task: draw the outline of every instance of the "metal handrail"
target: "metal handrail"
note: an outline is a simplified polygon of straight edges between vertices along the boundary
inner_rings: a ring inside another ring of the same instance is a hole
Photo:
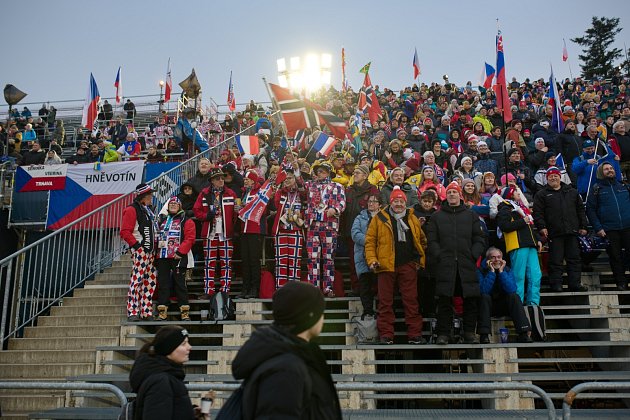
[[[569,420],[571,417],[571,407],[578,394],[586,390],[607,390],[630,389],[630,382],[584,382],[573,387],[567,392],[563,400],[563,407],[562,416],[563,420]]]
[[[546,407],[548,414],[549,420],[556,420],[556,411],[552,400],[548,394],[541,388],[533,384],[517,382],[492,382],[470,383],[377,383],[355,382],[353,383],[337,383],[336,386],[337,391],[431,391],[437,390],[444,391],[493,391],[497,390],[530,391],[540,396]],[[237,383],[228,384],[222,383],[186,384],[188,390],[195,391],[206,391],[210,390],[229,391],[234,391],[241,385]],[[470,394],[470,399],[476,399],[476,394]],[[496,398],[501,397],[498,394]]]
[[[0,389],[47,389],[70,390],[91,390],[108,391],[115,395],[119,402],[122,408],[128,401],[123,391],[111,384],[105,383],[76,383],[54,382],[19,382],[5,381],[0,383]]]
[[[38,316],[60,301],[91,276],[101,271],[126,252],[126,246],[120,238],[120,220],[123,210],[132,200],[133,192],[119,197],[79,218],[71,223],[28,245],[0,261],[0,290],[4,289],[0,325],[0,336],[3,346],[7,340],[29,325],[33,325]],[[194,156],[149,182],[156,191],[154,202],[158,210],[188,177],[193,176],[196,171],[198,159],[217,155],[218,151],[234,142],[236,136],[250,129],[250,126],[201,153]]]

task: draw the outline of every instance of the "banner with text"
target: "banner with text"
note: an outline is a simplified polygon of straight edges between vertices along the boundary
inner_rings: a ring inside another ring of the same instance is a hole
[[[48,229],[59,229],[91,211],[96,209],[120,196],[134,191],[137,185],[143,182],[144,161],[129,161],[103,164],[97,172],[92,165],[70,165],[67,170],[66,185],[64,190],[51,191],[49,200],[47,226]]]
[[[65,187],[66,177],[68,164],[59,164],[57,165],[41,165],[21,166],[17,168],[15,176],[15,191],[19,193],[24,192],[59,190],[63,190]]]

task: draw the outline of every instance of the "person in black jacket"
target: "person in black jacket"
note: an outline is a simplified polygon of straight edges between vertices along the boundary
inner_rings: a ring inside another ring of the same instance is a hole
[[[464,301],[463,327],[464,331],[464,342],[468,344],[479,344],[475,333],[478,299],[480,295],[479,283],[476,278],[476,260],[483,254],[486,244],[485,236],[480,225],[479,217],[465,206],[462,199],[462,189],[454,180],[446,189],[447,198],[440,210],[433,214],[427,226],[428,252],[428,258],[432,258],[437,268],[436,295],[438,299],[437,330],[438,337],[435,344],[443,345],[448,344],[451,330],[453,311],[452,296],[462,296]]]
[[[198,192],[195,197],[195,201],[199,192],[210,185],[210,172],[212,165],[208,158],[200,158],[198,162],[198,169],[194,176],[188,179],[185,183],[192,185],[194,189]]]
[[[30,150],[23,153],[23,158],[22,165],[26,166],[27,165],[43,165],[46,158],[46,152],[43,150],[38,142],[33,142]]]
[[[325,304],[321,291],[308,283],[293,281],[284,285],[274,294],[272,302],[274,322],[271,326],[256,329],[249,340],[240,349],[232,364],[233,375],[237,379],[244,379],[243,408],[243,419],[266,418],[272,419],[279,418],[314,419],[321,420],[342,418],[339,401],[325,357],[319,346],[311,341],[320,334],[323,326]]]
[[[166,326],[159,329],[151,342],[144,345],[138,353],[130,374],[129,379],[133,391],[137,393],[137,398],[135,404],[135,418],[145,420],[190,420],[198,418],[199,412],[193,406],[184,383],[185,373],[182,365],[188,361],[191,348],[189,343],[187,330],[179,326]]]
[[[546,171],[547,184],[544,188],[537,192],[534,198],[534,222],[542,238],[547,239],[549,244],[549,279],[552,291],[557,292],[562,292],[562,281],[563,261],[566,261],[566,267],[568,278],[569,291],[584,291],[589,290],[580,284],[581,272],[581,261],[577,235],[586,236],[588,224],[582,200],[576,189],[562,183],[560,170],[556,167],[551,167]]]
[[[575,123],[572,119],[565,122],[565,129],[559,134],[557,139],[559,146],[561,149],[562,156],[565,163],[565,167],[573,185],[577,185],[577,175],[573,172],[571,168],[573,160],[581,155],[583,150],[582,145],[584,139],[578,135]]]

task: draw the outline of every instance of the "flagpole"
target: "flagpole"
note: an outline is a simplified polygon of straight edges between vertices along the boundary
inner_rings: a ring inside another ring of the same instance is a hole
[[[497,84],[500,94],[502,98],[501,115],[502,119],[502,129],[504,138],[503,153],[505,170],[506,184],[507,186],[508,178],[508,158],[507,151],[505,146],[506,134],[506,126],[504,114],[505,103],[503,95],[503,87],[499,84]],[[495,41],[495,50],[497,49],[498,35],[500,30],[499,25],[499,20],[500,19],[496,18],[497,34],[497,41]],[[498,67],[495,70],[495,77],[498,81],[498,75],[499,71],[497,61],[494,65]],[[496,50],[495,55],[499,53]],[[496,93],[495,91],[495,102],[496,100]]]
[[[563,39],[564,47],[567,52],[567,62],[570,74],[571,81],[573,81],[573,79],[571,67],[570,62],[570,58],[568,54],[568,51],[566,47],[566,42],[564,38]]]
[[[273,110],[277,113],[280,109],[280,108],[278,104],[269,87],[269,85],[265,77],[262,77],[265,87],[270,98],[272,103]],[[285,122],[281,112],[280,113],[280,118],[279,120],[283,127],[284,134],[288,136],[288,131],[286,126],[286,122]]]

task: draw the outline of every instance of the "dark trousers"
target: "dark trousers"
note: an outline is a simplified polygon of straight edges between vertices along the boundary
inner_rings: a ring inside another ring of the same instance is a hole
[[[581,266],[582,262],[580,256],[580,251],[578,241],[575,235],[570,234],[568,235],[563,235],[551,238],[549,242],[549,256],[548,265],[549,281],[551,286],[562,286],[563,261],[566,261],[566,268],[568,276],[568,283],[569,289],[574,289],[578,287],[580,283],[581,273]]]
[[[375,294],[374,292],[377,279],[376,273],[368,272],[366,273],[362,273],[359,277],[359,293],[361,301],[363,308],[363,314],[367,314],[374,315],[374,300]]]
[[[258,296],[261,276],[261,259],[262,253],[263,239],[262,234],[246,233],[241,235],[240,242],[240,254],[242,262],[241,265],[242,268],[243,294]]]
[[[606,231],[606,235],[610,243],[610,245],[607,250],[609,256],[611,269],[617,285],[626,286],[628,285],[628,281],[625,275],[625,268],[624,255],[622,249],[625,249],[626,253],[630,252],[630,229]]]
[[[187,263],[187,256],[180,259],[172,259],[162,258],[154,260],[157,271],[158,293],[158,305],[169,305],[171,293],[174,288],[179,306],[189,304],[187,287],[185,281],[185,275]]]
[[[436,329],[438,335],[450,336],[453,323],[453,297],[447,296],[438,296],[438,303],[437,324]],[[463,297],[464,304],[463,325],[464,332],[475,333],[478,313],[478,297]]]
[[[530,326],[525,313],[523,305],[518,294],[513,293],[508,295],[501,294],[495,299],[490,295],[482,294],[479,300],[479,315],[477,331],[480,334],[491,334],[491,316],[500,316],[509,315],[512,319],[517,333],[525,332],[529,330]]]
[[[434,316],[436,312],[435,292],[436,284],[436,278],[434,274],[434,270],[431,266],[418,271],[418,298],[420,306],[420,312],[425,317],[430,316],[428,315]]]
[[[394,326],[395,316],[393,308],[394,294],[394,289],[397,282],[404,308],[405,318],[405,322],[407,326],[407,333],[409,338],[414,338],[422,335],[422,324],[423,320],[419,312],[417,296],[417,271],[413,263],[411,262],[395,268],[395,272],[384,272],[378,273],[378,309],[379,315],[377,319],[377,325],[379,333],[382,337],[394,338]]]

